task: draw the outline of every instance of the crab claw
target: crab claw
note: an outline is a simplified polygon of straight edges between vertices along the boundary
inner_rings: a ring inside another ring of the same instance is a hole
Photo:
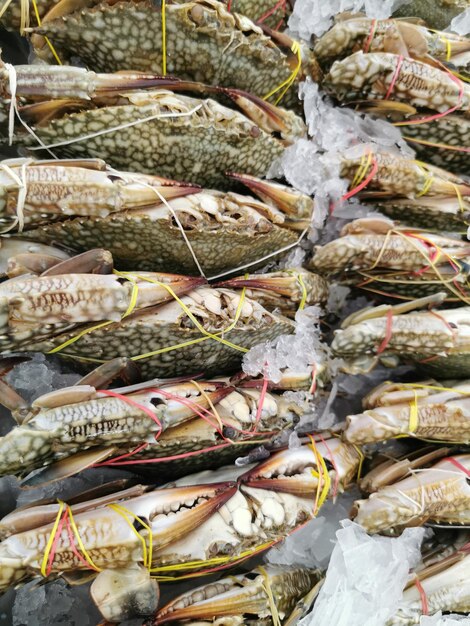
[[[152,529],[153,543],[160,548],[179,539],[187,534],[211,516],[237,492],[237,483],[227,482],[159,489],[144,495],[130,502],[126,502],[126,507],[141,518],[149,521]]]
[[[287,449],[274,454],[267,460],[241,476],[239,480],[246,486],[278,492],[284,492],[303,497],[314,496],[318,489],[318,479],[324,470],[322,466],[319,471],[317,457],[311,445],[305,444],[298,448]],[[338,439],[334,438],[314,443],[318,454],[322,458],[330,477],[335,476],[342,486],[346,486],[353,478],[359,465],[360,453],[352,446],[343,443]]]
[[[228,177],[245,185],[263,201],[274,206],[282,211],[289,217],[295,218],[307,227],[310,222],[314,208],[314,202],[311,197],[293,188],[245,174],[227,172]]]
[[[190,619],[195,620],[203,620],[211,618],[248,614],[257,615],[269,608],[266,595],[261,593],[261,584],[257,584],[258,579],[252,580],[242,575],[222,579],[214,583],[207,584],[191,590],[183,594],[162,608],[153,619],[147,621],[145,626],[154,626],[165,623]],[[260,574],[259,579],[264,580]]]
[[[20,65],[16,66],[17,87],[16,92],[18,96],[29,97],[50,96],[52,84],[54,99],[67,98],[74,98],[89,100],[95,97],[104,96],[134,90],[142,90],[148,88],[171,88],[174,83],[178,83],[177,79],[150,74],[135,72],[95,73],[79,67],[58,65],[57,66],[41,64],[36,66]],[[0,68],[0,93],[5,97],[11,95],[9,89],[9,73],[5,64],[1,63]]]
[[[258,568],[244,574],[228,577],[206,584],[182,594],[167,604],[150,620],[146,621],[146,626],[154,626],[165,623],[186,620],[193,622],[200,620],[211,620],[218,617],[244,616],[249,615],[261,617],[272,615],[273,607],[268,596],[267,587],[272,590],[272,601],[282,618],[294,607],[296,601],[306,593],[318,579],[321,573],[317,570],[297,569],[284,567],[280,568],[269,565],[264,568]]]
[[[198,383],[189,381],[141,392],[130,396],[142,406],[146,406],[151,410],[155,411],[161,422],[163,430],[174,427],[188,420],[217,404],[234,391],[234,387],[218,382],[209,382],[199,381]]]
[[[306,128],[301,118],[290,111],[285,110],[273,105],[254,95],[237,89],[231,89],[228,88],[220,90],[232,99],[243,112],[247,116],[263,130],[268,133],[279,133],[284,141],[284,145],[291,145],[296,139],[304,136],[306,132]]]

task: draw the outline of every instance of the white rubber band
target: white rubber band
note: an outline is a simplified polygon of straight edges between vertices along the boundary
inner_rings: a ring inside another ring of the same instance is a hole
[[[54,148],[69,145],[106,134],[138,125],[150,121],[157,119],[175,118],[191,116],[203,107],[202,103],[187,112],[181,113],[167,113],[157,114],[114,127],[109,128],[90,134],[68,140],[54,143],[55,144],[45,145],[41,142],[42,145],[37,147],[27,148],[31,151],[35,151],[44,149],[48,150]]]
[[[0,232],[2,234],[9,232],[18,225],[18,232],[22,232],[24,225],[24,207],[27,194],[26,171],[27,161],[22,163],[21,168],[21,178],[7,165],[4,163],[0,163],[0,169],[10,176],[18,187],[18,191],[16,211],[16,216],[14,222],[4,230]]]

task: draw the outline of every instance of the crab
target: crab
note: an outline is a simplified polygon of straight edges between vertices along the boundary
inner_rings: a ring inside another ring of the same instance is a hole
[[[181,82],[154,76],[123,73],[104,75],[77,68],[57,66],[17,66],[15,70],[17,83],[16,96],[21,99],[21,106],[16,107],[17,114],[28,127],[18,123],[13,139],[16,144],[26,146],[31,154],[38,153],[69,158],[101,158],[117,169],[169,176],[178,180],[191,180],[200,185],[226,188],[231,183],[224,173],[231,171],[257,176],[264,176],[272,164],[294,140],[305,135],[306,127],[301,118],[294,113],[268,103],[254,96],[235,89],[207,88],[202,84]],[[11,98],[11,72],[3,67],[2,78],[3,105],[5,110]],[[210,98],[184,95],[177,90],[214,94],[236,108],[230,108]]]
[[[72,55],[78,56],[91,70],[100,71],[137,70],[161,75],[166,73],[185,79],[199,81],[214,85],[238,88],[275,101],[282,99],[286,105],[297,105],[297,84],[307,75],[319,78],[319,68],[308,46],[294,42],[288,35],[271,32],[271,36],[264,34],[262,29],[246,17],[236,12],[236,0],[230,13],[224,3],[213,0],[172,0],[165,4],[165,27],[163,31],[161,7],[145,1],[98,2],[93,6],[78,9],[63,0],[43,17],[41,26],[28,29],[37,52],[49,59],[51,52],[44,39],[48,38],[60,59],[65,59]],[[264,8],[257,3],[257,10],[259,16]]]
[[[410,464],[406,459],[398,463],[388,460],[374,468],[361,482],[361,486],[369,491],[374,490],[368,498],[355,501],[350,516],[370,533],[384,533],[393,534],[407,526],[414,526],[429,523],[447,527],[469,525],[470,497],[470,487],[468,483],[468,477],[470,469],[470,454],[460,454],[449,448],[440,448],[419,456]]]
[[[60,242],[67,250],[84,251],[101,245],[110,250],[119,268],[158,271],[170,270],[193,274],[200,272],[217,275],[245,266],[255,265],[257,261],[294,245],[299,239],[298,228],[307,229],[312,217],[313,200],[295,189],[267,181],[233,174],[229,177],[241,182],[247,179],[261,200],[238,193],[199,189],[189,184],[164,181],[156,177],[116,172],[98,160],[89,162],[27,162],[25,171],[27,192],[22,211],[26,229],[16,236],[46,243]],[[4,221],[10,223],[16,219],[18,186],[13,185],[10,178]],[[15,174],[21,174],[22,163],[10,167]]]
[[[239,575],[220,579],[215,582],[207,583],[180,595],[158,610],[155,616],[146,621],[146,626],[156,626],[160,624],[190,619],[201,623],[219,620],[233,624],[242,624],[245,616],[255,616],[264,622],[275,623],[276,617],[283,622],[288,618],[298,602],[320,583],[322,576],[320,570],[288,567],[283,568],[267,565]]]
[[[430,162],[456,172],[466,173],[470,143],[470,86],[448,71],[397,54],[380,52],[366,53],[360,51],[334,63],[323,81],[323,88],[340,102],[360,102],[360,109],[399,124],[405,139]]]
[[[364,190],[359,193],[358,198],[372,203],[373,207],[393,219],[402,220],[405,224],[434,230],[453,231],[460,232],[466,230],[470,220],[470,186],[466,180],[442,169],[406,156],[368,148],[360,147],[351,149],[342,155],[340,161],[340,174],[355,185],[366,182]]]
[[[373,293],[410,301],[417,297],[431,294],[447,289],[449,301],[468,302],[467,267],[470,257],[470,245],[460,239],[438,235],[433,233],[400,226],[385,218],[362,218],[347,224],[343,228],[338,238],[322,246],[317,246],[314,255],[309,264],[309,268],[326,276],[335,275],[343,282]]]
[[[214,559],[225,569],[251,554],[259,553],[313,517],[315,509],[314,493],[330,491],[331,477],[337,475],[342,485],[357,468],[360,456],[356,449],[336,439],[317,443],[315,450],[308,446],[308,453],[301,448],[274,454],[269,463],[256,466],[234,480],[244,469],[227,468],[223,471],[195,474],[156,490],[137,486],[88,501],[82,497],[76,504],[45,504],[15,511],[0,521],[0,531],[5,539],[0,544],[0,589],[41,573],[46,576],[61,574],[67,577],[82,572],[89,578],[91,569],[98,574],[91,588],[92,595],[107,621],[118,621],[130,616],[137,604],[143,614],[154,614],[159,593],[152,578],[165,579],[168,574],[187,570],[204,572]],[[232,479],[216,482],[224,473]]]
[[[219,375],[237,369],[245,352],[261,341],[268,341],[294,330],[293,322],[279,314],[270,313],[255,301],[245,296],[245,292],[209,287],[195,288],[207,282],[202,278],[146,272],[112,272],[112,256],[107,251],[93,250],[65,262],[67,273],[61,273],[65,267],[60,263],[39,276],[26,276],[4,281],[0,286],[3,310],[3,331],[0,348],[4,355],[13,351],[37,351],[55,354],[85,364],[101,363],[117,357],[128,357],[138,362],[144,379],[154,376],[167,377],[201,373],[201,366],[208,373]]]
[[[159,479],[224,464],[262,443],[266,444],[284,429],[294,425],[302,411],[301,407],[276,393],[251,387],[234,387],[223,379],[214,381],[192,380],[153,380],[107,391],[107,386],[116,375],[133,374],[135,365],[125,359],[115,359],[99,367],[75,385],[36,398],[30,407],[6,382],[1,381],[2,403],[11,410],[18,425],[0,439],[0,474],[28,475],[34,469],[47,468],[24,481],[25,486],[58,480],[101,462],[111,467],[131,465],[154,470],[152,478],[158,475]],[[5,359],[4,371],[16,364]]]
[[[4,538],[0,545],[0,560],[1,564],[0,589],[4,590],[20,581],[32,576],[69,575],[89,570],[97,574],[90,593],[107,620],[119,621],[137,612],[144,615],[152,614],[158,606],[158,585],[150,577],[148,568],[152,566],[152,552],[143,549],[142,541],[162,547],[176,541],[212,515],[237,492],[236,482],[227,482],[155,490],[140,486],[134,486],[123,491],[69,505],[61,503],[34,506],[14,511],[0,521],[0,525]],[[56,537],[56,545],[52,554],[47,545],[49,537]],[[140,532],[135,532],[132,523],[141,523]],[[44,565],[44,556],[48,550],[50,559]],[[59,519],[59,527],[54,524]],[[82,555],[86,554],[90,562]]]
[[[445,442],[466,445],[470,442],[470,385],[468,381],[456,383],[441,383],[434,381],[424,381],[420,383],[398,383],[386,382],[373,389],[363,400],[364,412],[348,416],[346,426],[342,434],[343,440],[358,445],[383,441],[399,437],[414,437],[430,441]]]
[[[447,378],[466,378],[470,375],[469,354],[469,339],[470,307],[466,306],[453,309],[432,309],[445,300],[447,294],[440,292],[431,296],[393,306],[387,305],[366,308],[353,314],[343,321],[341,328],[336,331],[331,347],[335,356],[343,358],[345,371],[352,373],[363,373],[369,371],[380,361],[386,365],[393,366],[400,360],[414,363],[421,369],[431,375],[442,375],[443,370]],[[425,307],[431,307],[430,310],[420,311]]]
[[[420,24],[412,21],[388,19],[380,20],[369,18],[365,16],[346,16],[345,19],[339,19],[329,31],[317,39],[314,46],[314,53],[319,63],[323,69],[328,69],[336,60],[340,60],[358,51],[369,52],[382,52],[393,53],[412,58],[441,68],[446,63],[461,73],[467,75],[470,59],[470,43],[467,37],[457,35],[453,33],[431,30]]]

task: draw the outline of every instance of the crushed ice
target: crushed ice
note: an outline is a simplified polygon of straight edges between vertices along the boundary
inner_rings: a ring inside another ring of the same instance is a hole
[[[463,36],[470,34],[470,8],[468,8],[453,19],[450,25],[449,30]]]
[[[389,618],[393,616],[401,599],[403,590],[408,579],[409,570],[415,567],[420,559],[420,547],[425,530],[421,528],[406,529],[400,537],[393,538],[370,536],[358,525],[348,520],[342,522],[342,528],[336,533],[337,541],[332,554],[325,581],[314,606],[313,612],[300,621],[299,626],[384,626]]]

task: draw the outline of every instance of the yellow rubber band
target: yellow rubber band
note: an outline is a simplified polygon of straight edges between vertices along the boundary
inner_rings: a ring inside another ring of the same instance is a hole
[[[297,57],[297,64],[290,76],[277,87],[270,91],[263,99],[267,100],[277,93],[281,92],[275,102],[276,106],[280,102],[286,93],[295,81],[300,70],[302,65],[301,50],[299,42],[294,41],[292,45],[291,50]]]
[[[152,573],[159,572],[184,571],[193,569],[197,569],[220,565],[237,562],[258,552],[260,552],[270,547],[276,542],[270,541],[251,549],[245,551],[236,556],[225,556],[210,558],[212,559],[190,561],[183,563],[157,567],[150,570]],[[176,580],[176,577],[157,577],[158,580]],[[178,577],[177,580],[185,579],[184,575],[183,577]],[[192,577],[190,574],[188,577]]]
[[[65,505],[65,502],[59,500],[59,509],[57,515],[47,542],[41,566],[40,570],[43,577],[47,577],[47,566],[49,557],[59,525]]]
[[[167,73],[167,65],[166,34],[166,0],[161,0],[162,2],[161,8],[162,16],[162,71],[164,77]]]
[[[418,406],[418,399],[416,390],[414,390],[414,400],[410,403],[409,424],[409,432],[414,433],[417,431],[419,423]]]
[[[361,160],[359,166],[357,170],[354,178],[350,186],[352,190],[357,186],[363,181],[370,166],[372,161],[372,153],[369,151],[361,156]]]
[[[360,478],[362,473],[362,469],[365,458],[364,454],[360,448],[360,447],[355,444],[353,444],[354,447],[359,456],[359,463],[357,475],[357,482]]]
[[[55,59],[59,65],[63,65],[54,47],[47,36],[43,36],[47,44]],[[31,0],[32,2],[38,26],[41,26],[41,21],[37,5],[36,0]]]
[[[269,579],[269,577],[264,567],[260,566],[259,565],[258,569],[263,577],[263,587],[266,593],[270,607],[273,626],[281,626],[281,622],[278,610],[275,602],[273,593]]]
[[[320,478],[320,471],[311,470],[313,476],[318,477],[318,482],[313,515],[316,516],[327,498],[331,484],[331,478],[323,458],[317,448],[313,436],[309,435],[310,441],[311,441],[310,446],[315,456],[317,465],[318,468],[322,467],[324,484],[322,485],[322,481]]]
[[[296,276],[302,290],[302,298],[298,308],[299,310],[303,310],[307,301],[308,295],[307,289],[304,281],[302,276],[299,272]]]
[[[153,536],[151,527],[137,515],[122,505],[113,503],[106,505],[110,508],[123,517],[123,518],[136,536],[142,544],[143,560],[144,567],[147,567],[150,571],[152,563],[153,553]],[[146,540],[137,530],[127,516],[134,518],[137,521],[148,531],[149,545],[148,550]]]
[[[63,343],[47,352],[47,354],[53,354],[61,351],[65,348],[79,340],[83,336],[93,331],[98,329],[109,325],[114,323],[110,321],[106,321],[99,324],[89,328],[83,330],[73,337],[67,340]]]
[[[194,344],[204,340],[211,339],[215,340],[225,345],[241,352],[248,352],[249,350],[222,338],[221,335],[230,332],[235,327],[240,317],[245,298],[246,288],[244,287],[241,292],[240,299],[236,312],[234,320],[227,328],[217,333],[210,333],[204,328],[181,299],[176,294],[170,286],[155,280],[142,276],[128,272],[121,272],[118,274],[125,277],[130,276],[152,283],[165,288],[181,307],[186,314],[196,327],[204,336],[200,338],[174,346],[168,347],[142,355],[131,357],[132,360],[137,360],[151,356],[156,355],[178,348]]]
[[[96,566],[90,556],[83,543],[81,538],[73,516],[71,508],[67,506],[68,513],[70,520],[71,525],[78,544],[83,555],[83,556],[91,568],[98,572],[102,572],[102,569]]]

